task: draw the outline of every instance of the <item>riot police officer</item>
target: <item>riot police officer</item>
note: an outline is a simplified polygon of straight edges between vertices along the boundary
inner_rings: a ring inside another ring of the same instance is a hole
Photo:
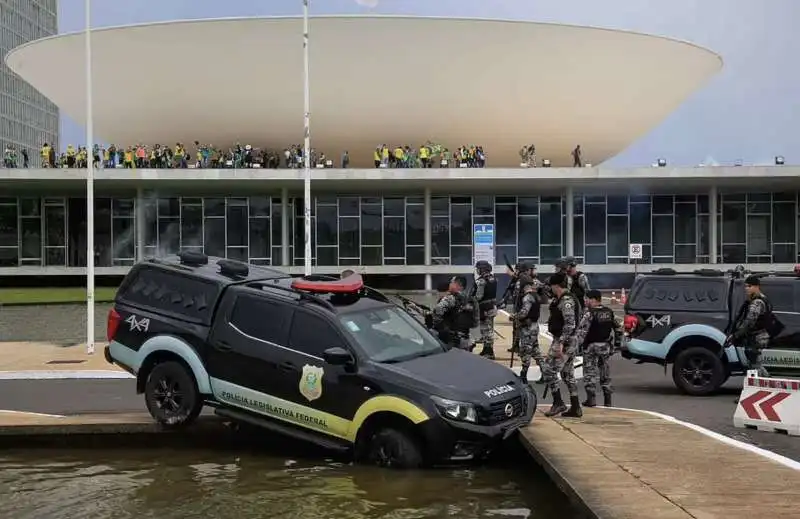
[[[771,335],[776,336],[783,328],[783,324],[777,320],[772,312],[772,307],[765,295],[760,291],[760,279],[756,276],[751,275],[745,278],[744,283],[747,299],[740,310],[734,323],[733,330],[726,340],[726,345],[732,345],[743,348],[748,365],[747,370],[757,370],[759,377],[769,377],[769,373],[763,366],[761,359],[763,350],[768,347]]]
[[[514,275],[511,280],[512,286],[510,298],[512,305],[510,314],[514,315],[518,313],[521,307],[524,294],[521,279],[522,275],[528,275],[531,270],[535,270],[535,266],[523,261],[516,263]],[[512,319],[512,346],[508,351],[512,353],[519,353],[519,332],[516,324]]]
[[[431,325],[438,334],[440,340],[449,346],[469,350],[469,334],[472,322],[472,317],[474,310],[464,292],[467,283],[463,276],[454,276],[450,281],[447,292],[437,303],[432,311]]]
[[[550,277],[549,283],[555,296],[549,307],[550,313],[548,321],[548,328],[553,338],[547,357],[543,366],[543,377],[553,397],[553,404],[545,416],[554,416],[558,414],[568,417],[581,417],[582,413],[574,373],[574,359],[577,348],[575,335],[577,328],[578,306],[574,296],[567,288],[567,276],[563,273],[557,273]],[[560,393],[558,376],[559,372],[568,389],[570,397],[570,407],[568,410]]]
[[[521,290],[523,294],[519,311],[511,316],[514,326],[519,338],[518,347],[521,364],[520,378],[527,383],[527,376],[532,358],[542,370],[545,359],[538,344],[540,308],[540,300],[534,280],[527,274],[521,274],[520,279]]]
[[[580,306],[583,307],[585,298],[587,293],[590,289],[588,278],[585,273],[582,272],[577,269],[577,262],[574,257],[567,257],[562,260],[565,267],[565,272],[569,278],[569,289],[574,294],[577,301]]]
[[[608,407],[612,406],[612,397],[611,378],[609,360],[615,350],[621,342],[623,331],[621,324],[615,317],[613,310],[603,305],[601,292],[597,290],[589,290],[586,295],[586,306],[576,332],[576,343],[582,346],[584,363],[584,386],[587,396],[583,403],[584,407],[596,407],[596,386],[599,378],[600,386],[604,396],[604,406]]]
[[[493,346],[494,344],[494,321],[497,314],[497,310],[496,306],[497,300],[497,282],[492,272],[492,266],[487,260],[479,260],[475,265],[477,277],[475,283],[475,294],[474,296],[477,301],[479,309],[479,323],[480,341],[482,344],[482,350],[480,355],[491,359],[495,358]]]

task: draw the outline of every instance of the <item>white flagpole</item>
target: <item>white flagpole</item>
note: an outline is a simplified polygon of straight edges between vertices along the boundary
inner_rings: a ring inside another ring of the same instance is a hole
[[[304,232],[305,242],[304,265],[304,273],[307,277],[312,273],[311,228],[311,175],[310,152],[310,77],[309,54],[309,0],[303,0],[303,49],[304,71],[304,173]]]
[[[91,35],[91,0],[85,0],[85,57],[86,63],[85,68],[86,94],[86,144],[87,164],[86,181],[87,213],[87,252],[86,257],[87,265],[86,269],[87,279],[87,354],[93,354],[95,349],[95,276],[94,253],[94,202],[93,153],[92,64]]]

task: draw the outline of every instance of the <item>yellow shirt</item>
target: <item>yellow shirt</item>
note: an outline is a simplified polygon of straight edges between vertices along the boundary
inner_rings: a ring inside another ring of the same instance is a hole
[[[376,150],[374,153],[374,161],[380,161],[380,156],[378,151]]]
[[[421,149],[420,147],[419,154],[420,158],[425,159],[427,159],[429,156],[429,151],[427,147],[422,147]]]
[[[389,152],[388,148],[383,148],[381,153],[383,158],[387,160],[389,156]]]
[[[68,145],[66,152],[66,153],[68,157],[72,157],[75,156],[75,150],[73,146],[72,145]]]
[[[133,153],[130,151],[126,151],[124,155],[124,161],[127,162],[133,162]]]
[[[394,151],[394,155],[396,159],[402,159],[404,154],[403,149],[401,148],[396,148]]]

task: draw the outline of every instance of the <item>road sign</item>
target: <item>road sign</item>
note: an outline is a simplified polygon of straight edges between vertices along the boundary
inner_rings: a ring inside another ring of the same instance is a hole
[[[796,436],[800,435],[800,381],[789,379],[766,378],[758,377],[756,371],[749,371],[745,380],[741,395],[733,418],[734,426],[742,428],[749,427],[764,431],[782,432]]]
[[[629,244],[629,259],[634,260],[639,260],[643,259],[643,249],[642,244],[635,244],[631,243],[633,244]]]

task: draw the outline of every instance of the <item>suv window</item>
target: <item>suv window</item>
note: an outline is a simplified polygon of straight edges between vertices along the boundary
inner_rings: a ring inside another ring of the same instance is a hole
[[[765,294],[772,306],[774,311],[783,312],[795,312],[794,293],[795,281],[786,280],[781,282],[772,282],[762,279],[762,292]]]
[[[287,344],[288,329],[292,311],[291,307],[282,303],[248,295],[241,295],[236,300],[231,314],[230,323],[243,333],[260,340],[283,346]]]
[[[213,310],[220,291],[219,285],[213,282],[151,267],[139,267],[133,275],[129,277],[120,289],[118,296],[119,300],[139,307],[155,309],[159,313],[176,316],[194,322],[210,324],[213,314]]]
[[[289,347],[299,352],[322,358],[324,350],[335,347],[341,347],[347,349],[338,332],[330,323],[323,318],[310,313],[298,310],[294,315],[289,336]]]
[[[727,296],[728,282],[723,278],[706,278],[698,276],[694,277],[652,278],[644,277],[640,282],[639,286],[635,288],[631,297],[630,307],[635,310],[669,310],[678,308],[682,311],[692,312],[727,311]]]

